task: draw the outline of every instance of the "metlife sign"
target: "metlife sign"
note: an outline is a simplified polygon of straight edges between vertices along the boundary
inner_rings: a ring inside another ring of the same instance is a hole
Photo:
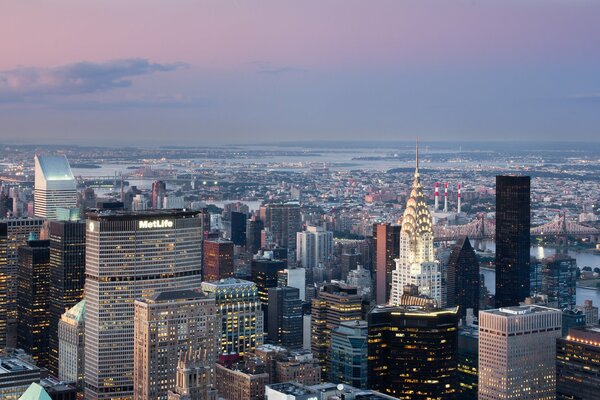
[[[145,220],[140,220],[138,224],[138,228],[141,229],[146,229],[167,228],[171,228],[174,226],[174,222],[171,220],[166,219],[162,220],[151,220],[153,221]]]

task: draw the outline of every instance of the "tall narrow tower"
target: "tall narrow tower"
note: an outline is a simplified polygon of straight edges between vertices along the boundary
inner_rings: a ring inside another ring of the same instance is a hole
[[[419,292],[441,302],[441,275],[439,262],[434,257],[432,219],[426,201],[420,181],[418,144],[417,142],[416,155],[416,164],[413,184],[404,214],[400,236],[399,257],[396,261],[396,268],[392,273],[391,305],[398,305],[405,285],[412,284],[419,287]]]

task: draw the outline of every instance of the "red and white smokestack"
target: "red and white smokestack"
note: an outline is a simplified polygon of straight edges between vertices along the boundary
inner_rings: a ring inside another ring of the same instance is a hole
[[[446,181],[444,184],[445,193],[444,194],[444,212],[448,212],[448,184]]]
[[[457,209],[459,215],[461,212],[461,185],[459,182],[458,187],[458,203]]]
[[[436,211],[438,210],[439,202],[439,193],[438,182],[435,182],[435,191],[434,202],[435,200],[434,206],[434,210]]]

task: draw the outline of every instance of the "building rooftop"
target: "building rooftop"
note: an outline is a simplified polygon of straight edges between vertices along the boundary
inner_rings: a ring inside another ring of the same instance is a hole
[[[237,278],[226,278],[220,280],[209,282],[202,282],[202,286],[212,287],[217,287],[238,286],[252,286],[256,284],[253,282]]]
[[[194,290],[180,290],[176,291],[168,291],[160,292],[156,293],[149,298],[140,300],[139,301],[143,302],[152,303],[169,301],[186,300],[190,300],[206,298],[207,296],[202,292]]]
[[[69,163],[65,155],[56,156],[39,155],[35,157],[43,175],[45,180],[49,181],[70,180],[75,180]]]
[[[181,217],[183,218],[188,217],[194,217],[202,213],[200,211],[196,211],[185,209],[153,209],[133,211],[118,209],[105,209],[103,210],[94,210],[90,211],[86,214],[89,219],[96,220],[136,220],[144,218],[162,217],[166,218]]]
[[[7,374],[26,371],[35,371],[40,369],[37,366],[15,357],[4,357],[0,359],[0,374]]]
[[[82,321],[85,317],[85,307],[86,301],[82,300],[79,302],[74,306],[65,312],[65,316],[69,318],[78,322]]]
[[[521,315],[527,315],[536,313],[555,312],[561,311],[553,308],[536,305],[524,305],[520,306],[503,307],[496,309],[481,311],[483,312],[507,317],[511,317]]]
[[[307,395],[315,394],[316,396],[319,392],[317,390],[307,387],[295,382],[287,382],[281,383],[268,385],[271,389],[287,395],[292,395],[296,396]]]
[[[28,388],[19,398],[19,400],[52,400],[50,396],[42,386],[34,382]]]

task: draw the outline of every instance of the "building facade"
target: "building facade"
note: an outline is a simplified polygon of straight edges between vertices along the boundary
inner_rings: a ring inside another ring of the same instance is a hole
[[[294,348],[301,348],[303,343],[303,320],[302,301],[299,296],[299,289],[287,286],[280,287],[269,288],[268,293],[268,307],[269,311],[267,324],[268,328],[268,337],[269,342],[293,349]]]
[[[517,306],[479,312],[479,399],[484,400],[517,399],[547,400],[555,398],[556,384],[556,339],[561,336],[561,314],[559,310],[538,306]]]
[[[62,315],[58,325],[58,375],[59,379],[66,382],[74,383],[79,390],[84,390],[85,362],[85,300],[82,300]]]
[[[233,278],[229,278],[213,282],[202,282],[201,286],[203,291],[214,297],[218,316],[220,320],[221,343],[220,354],[244,354],[251,351],[264,342],[264,322],[263,315],[256,285],[252,282]]]
[[[157,292],[192,289],[197,289],[201,285],[202,233],[200,213],[195,211],[163,210],[150,210],[135,212],[109,211],[88,214],[86,240],[86,280],[85,287],[86,309],[85,338],[86,342],[85,365],[86,399],[130,399],[133,395],[134,347],[134,300],[142,298],[148,298]]]
[[[234,247],[233,242],[221,239],[204,240],[203,257],[203,281],[211,282],[212,281],[233,277],[234,273]]]
[[[36,217],[45,218],[52,220],[57,219],[57,208],[77,208],[77,184],[70,167],[68,160],[64,155],[60,156],[46,156],[36,155],[34,160],[35,164],[34,213]]]
[[[496,176],[496,229],[495,233],[496,249],[496,282],[495,299],[496,307],[516,306],[530,296],[530,176]]]
[[[399,256],[399,250],[401,225],[386,223],[384,224],[375,224],[373,228],[374,265],[375,285],[375,296],[376,304],[382,305],[389,303],[392,281],[392,272],[395,268],[395,261]]]
[[[542,293],[548,296],[548,305],[559,309],[571,308],[575,307],[576,303],[577,263],[575,259],[567,255],[562,254],[558,254],[551,257],[544,259],[542,263]]]
[[[368,359],[368,326],[366,321],[359,320],[355,321],[341,323],[339,327],[333,329],[331,336],[331,371],[330,373],[331,381],[348,385],[358,388],[366,389],[368,377],[368,363],[364,361]]]
[[[323,227],[308,226],[305,231],[299,232],[297,234],[297,246],[296,261],[304,268],[315,268],[321,263],[329,262],[333,257],[333,232],[325,230]]]
[[[467,309],[472,309],[477,316],[479,308],[480,294],[480,282],[479,263],[476,255],[469,241],[468,237],[462,237],[456,243],[450,255],[447,268],[447,293],[446,306],[459,306],[459,313],[464,318]]]
[[[201,352],[204,365],[208,367],[205,383],[207,392],[214,388],[214,368],[217,350],[220,340],[220,326],[216,312],[215,300],[198,291],[190,290],[159,292],[148,298],[135,301],[134,350],[134,400],[167,400],[168,392],[176,386],[176,370],[181,354],[189,351],[193,353]]]
[[[272,236],[272,241],[276,244],[289,250],[287,251],[296,251],[296,234],[301,231],[302,226],[300,208],[298,203],[291,202],[282,204],[268,204],[260,207],[260,218],[264,224],[264,228],[268,229]]]
[[[581,399],[595,399],[599,397],[600,379],[600,327],[582,328],[571,329],[566,337],[557,339],[556,348],[556,400]]]

